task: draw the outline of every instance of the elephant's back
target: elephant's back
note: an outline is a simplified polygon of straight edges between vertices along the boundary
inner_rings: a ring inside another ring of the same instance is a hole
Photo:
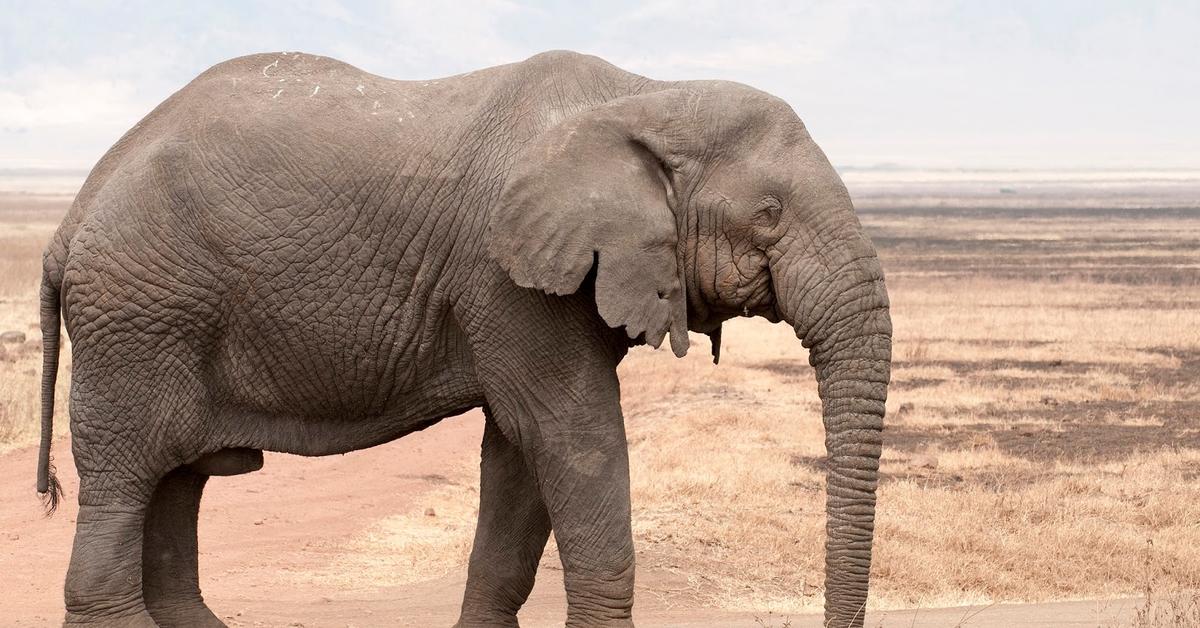
[[[447,123],[425,119],[434,108],[445,118],[445,108],[430,107],[431,94],[416,94],[412,85],[379,77],[334,59],[297,53],[270,53],[240,57],[213,66],[163,102],[124,135],[92,169],[56,239],[61,259],[85,222],[100,231],[116,229],[152,231],[155,237],[191,231],[216,248],[238,248],[243,241],[284,237],[299,224],[341,220],[348,209],[372,207],[443,156],[422,147],[447,146]]]

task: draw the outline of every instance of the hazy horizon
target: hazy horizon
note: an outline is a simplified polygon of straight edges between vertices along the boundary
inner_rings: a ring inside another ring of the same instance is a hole
[[[908,167],[895,164],[878,164],[867,166],[835,165],[844,182],[858,202],[870,197],[894,199],[902,197],[913,199],[938,197],[963,202],[968,198],[1010,206],[1038,201],[1045,207],[1058,206],[1165,207],[1200,207],[1200,168],[1154,168],[1134,169],[1112,168],[1014,168]],[[0,167],[0,194],[73,195],[86,179],[90,168],[21,167]]]
[[[126,130],[158,103],[209,66],[232,57],[260,51],[297,50],[336,57],[374,73],[398,79],[434,78],[519,60],[543,50],[565,48],[598,55],[623,68],[657,79],[734,79],[779,95],[791,104],[836,165],[849,169],[1152,170],[1200,169],[1200,74],[1197,69],[1200,4],[1180,2],[1146,4],[1130,2],[980,3],[947,0],[849,3],[748,1],[731,5],[707,1],[658,0],[642,3],[541,3],[492,0],[439,7],[404,0],[320,1],[297,6],[275,0],[248,5],[225,1],[186,7],[150,3],[56,2],[36,5],[0,0],[8,19],[0,23],[0,168],[87,169]]]

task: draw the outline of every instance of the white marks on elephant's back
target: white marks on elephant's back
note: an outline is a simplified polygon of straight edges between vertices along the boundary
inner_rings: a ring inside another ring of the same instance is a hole
[[[262,79],[266,85],[260,84],[259,94],[264,100],[277,101],[281,105],[291,98],[299,100],[332,101],[333,106],[346,108],[376,117],[377,121],[406,126],[423,113],[426,98],[405,89],[396,92],[387,82],[367,73],[351,72],[339,64],[331,64],[319,57],[307,57],[302,61],[298,53],[279,53],[274,58],[268,57],[249,67],[250,76]],[[414,82],[413,86],[437,88],[439,81]]]
[[[293,82],[298,83],[310,82],[305,80],[306,70],[310,68],[308,63],[302,62],[302,55],[295,52],[281,52],[277,58],[260,68],[261,77],[272,79],[277,83]],[[270,100],[278,100],[286,90],[281,86],[270,95]],[[309,94],[310,98],[318,95],[322,86],[313,82],[314,86]],[[286,61],[286,65],[282,63]]]

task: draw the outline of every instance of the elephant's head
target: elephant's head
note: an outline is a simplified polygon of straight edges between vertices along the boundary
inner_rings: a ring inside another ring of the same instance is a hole
[[[616,99],[567,118],[542,133],[519,155],[499,201],[492,225],[491,253],[520,285],[558,294],[574,293],[595,265],[595,297],[600,315],[610,324],[657,347],[669,331],[673,350],[680,356],[688,349],[687,329],[711,334],[716,350],[721,322],[737,315],[757,315],[790,323],[809,351],[819,384],[830,464],[827,479],[826,612],[829,626],[861,625],[867,596],[882,423],[890,371],[891,327],[881,266],[854,213],[847,190],[798,117],[784,101],[744,86],[725,82],[695,82]]]

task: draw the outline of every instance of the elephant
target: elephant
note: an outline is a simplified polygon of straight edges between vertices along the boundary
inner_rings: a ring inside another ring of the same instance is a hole
[[[80,481],[74,544],[65,581],[66,625],[221,626],[200,595],[196,531],[199,504],[207,478],[259,470],[264,450],[310,456],[334,455],[388,442],[475,407],[484,413],[479,514],[458,627],[515,626],[551,531],[559,546],[567,597],[566,626],[633,626],[634,565],[628,455],[616,368],[632,346],[669,344],[676,357],[689,349],[689,331],[710,335],[717,360],[723,322],[743,315],[791,325],[815,368],[828,450],[825,600],[827,626],[861,626],[868,592],[876,491],[891,351],[891,322],[882,266],[836,171],[788,103],[751,87],[727,81],[656,81],[625,71],[593,56],[559,51],[439,80],[401,81],[376,76],[331,58],[299,53],[256,54],[219,63],[170,96],[122,137],[94,167],[44,254],[40,302],[45,364],[37,488],[51,510],[61,494],[49,458],[60,327],[70,335],[73,364],[69,398],[71,446]]]

